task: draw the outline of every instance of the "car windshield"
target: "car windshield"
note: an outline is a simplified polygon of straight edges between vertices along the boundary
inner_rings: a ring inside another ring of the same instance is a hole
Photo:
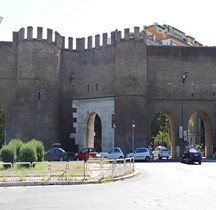
[[[168,149],[162,149],[163,152],[168,152]]]
[[[199,150],[195,148],[191,148],[190,150],[189,148],[189,152],[195,153],[200,152]]]

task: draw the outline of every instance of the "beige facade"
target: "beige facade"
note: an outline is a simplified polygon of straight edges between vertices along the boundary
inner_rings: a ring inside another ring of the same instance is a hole
[[[152,40],[152,36],[154,41],[155,42],[148,43],[151,45],[158,45],[158,42],[162,43],[160,44],[162,45],[181,46],[188,46],[186,47],[193,46],[200,47],[203,45],[198,42],[192,37],[187,35],[183,32],[169,25],[163,24],[164,25],[160,25],[156,23],[152,24],[154,25],[144,26],[144,29],[147,33],[147,41],[148,39]]]

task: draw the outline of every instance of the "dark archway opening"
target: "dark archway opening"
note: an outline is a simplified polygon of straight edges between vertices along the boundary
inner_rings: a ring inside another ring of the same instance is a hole
[[[153,148],[155,148],[157,146],[164,146],[168,148],[170,147],[170,127],[169,120],[166,114],[162,112],[157,112],[154,117],[151,125],[152,141]]]
[[[0,109],[0,150],[2,147],[6,142],[5,141],[5,136],[6,138],[5,133],[5,116],[3,110],[4,109]]]
[[[94,148],[95,148],[97,152],[101,152],[102,151],[101,140],[102,129],[100,117],[96,114],[94,124]]]

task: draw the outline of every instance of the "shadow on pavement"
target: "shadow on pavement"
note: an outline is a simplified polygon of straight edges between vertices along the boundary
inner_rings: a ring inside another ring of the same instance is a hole
[[[177,162],[181,163],[181,162],[180,158],[175,159],[173,158],[165,159],[167,158],[158,159],[160,158],[155,158],[153,159],[149,160],[151,161],[139,161],[137,160],[134,162],[139,163],[168,163]],[[212,162],[212,163],[216,162],[216,159],[204,158],[206,157],[202,158],[202,162],[210,162],[208,163]]]

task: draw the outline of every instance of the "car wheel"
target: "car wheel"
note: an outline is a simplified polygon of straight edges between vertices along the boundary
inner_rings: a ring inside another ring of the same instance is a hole
[[[150,159],[149,155],[148,157],[147,155],[145,158],[145,161],[149,161]]]
[[[169,157],[166,158],[169,159]]]
[[[59,161],[64,161],[64,159],[61,155],[59,158]]]
[[[199,162],[199,165],[201,165],[201,162]]]

